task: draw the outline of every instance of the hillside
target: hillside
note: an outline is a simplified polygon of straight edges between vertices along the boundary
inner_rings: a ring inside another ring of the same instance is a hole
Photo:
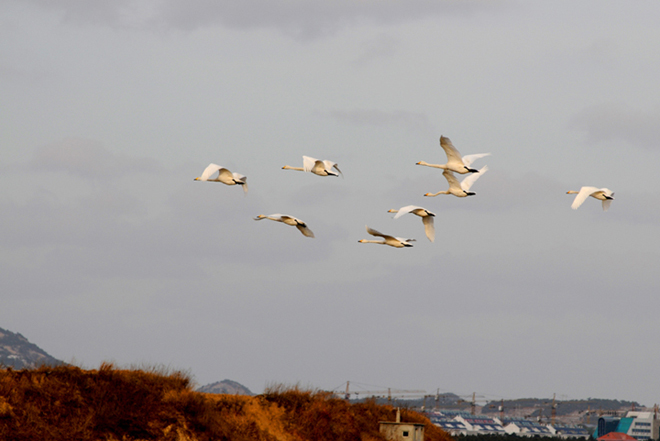
[[[0,439],[8,441],[102,440],[109,441],[157,440],[162,441],[205,441],[215,440],[240,441],[385,441],[378,431],[378,421],[394,421],[396,409],[370,401],[354,404],[333,397],[331,393],[319,391],[306,391],[295,388],[275,387],[258,396],[207,394],[192,390],[190,378],[179,372],[170,373],[144,370],[122,370],[106,363],[97,370],[84,370],[71,366],[45,367],[18,370],[0,369]],[[401,421],[420,422],[426,425],[426,441],[450,441],[449,437],[422,415],[403,409]]]
[[[20,334],[16,333],[0,328],[0,366],[7,366],[18,369],[46,365],[57,366],[65,363],[51,356],[34,344],[29,342],[25,337]]]

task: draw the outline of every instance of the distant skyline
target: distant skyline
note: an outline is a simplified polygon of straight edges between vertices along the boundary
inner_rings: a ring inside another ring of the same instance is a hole
[[[575,2],[342,0],[330,3],[261,0],[187,3],[177,0],[99,2],[10,0],[0,3],[0,186],[0,261],[2,265],[0,327],[20,333],[58,359],[94,369],[106,360],[121,366],[162,365],[189,372],[200,386],[229,377],[257,393],[273,382],[334,389],[348,380],[385,387],[505,397],[592,397],[636,401],[649,407],[660,401],[654,367],[660,360],[653,343],[658,332],[660,245],[660,179],[653,170],[660,161],[660,59],[660,4],[649,1],[625,3],[608,0]],[[473,185],[474,197],[422,196],[448,188],[441,170],[415,165],[420,161],[444,163],[439,136],[448,136],[462,154],[492,153],[475,164],[490,170]],[[235,186],[193,181],[212,162],[247,176],[248,195]],[[283,165],[301,165],[304,155],[336,161],[344,176],[339,178],[282,170]],[[576,211],[567,192],[584,186],[607,187],[616,193],[608,212],[591,197]],[[436,241],[427,241],[420,219],[409,215],[395,220],[388,210],[416,204],[435,212]],[[394,236],[416,239],[411,249],[357,243],[369,238],[364,225]],[[254,222],[258,214],[285,213],[305,220],[315,239],[276,222]]]

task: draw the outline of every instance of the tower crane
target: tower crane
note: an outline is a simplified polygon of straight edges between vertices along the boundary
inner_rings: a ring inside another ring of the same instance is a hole
[[[485,396],[481,395],[477,396],[475,392],[474,391],[471,397],[471,401],[469,401],[471,410],[471,415],[475,415],[476,413],[476,402],[477,397],[485,399]],[[467,400],[459,399],[456,404],[466,403],[468,402]],[[469,398],[469,396],[460,396],[465,398]]]
[[[406,390],[387,388],[387,390],[383,390],[369,391],[371,390],[350,391],[350,381],[346,381],[346,388],[344,398],[349,401],[352,393],[357,399],[361,393],[364,396],[387,396],[388,404],[392,402],[392,394],[414,394],[418,395],[427,393],[423,390]]]

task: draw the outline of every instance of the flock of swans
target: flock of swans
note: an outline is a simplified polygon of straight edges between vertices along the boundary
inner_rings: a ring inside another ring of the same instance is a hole
[[[440,144],[447,157],[447,162],[443,164],[432,164],[422,161],[415,163],[419,165],[442,169],[445,178],[449,186],[447,190],[423,194],[428,197],[434,197],[441,194],[453,195],[460,198],[476,195],[470,189],[477,179],[488,171],[487,164],[479,169],[471,168],[472,163],[476,160],[490,155],[490,153],[484,153],[461,156],[459,152],[453,145],[449,138],[441,135]],[[200,177],[195,178],[196,181],[218,182],[228,185],[240,185],[246,195],[248,191],[247,177],[241,174],[232,172],[224,167],[211,163],[205,169]],[[282,169],[307,172],[323,177],[332,176],[337,177],[343,174],[336,163],[328,160],[320,160],[307,156],[303,156],[303,167],[283,166]],[[589,196],[602,201],[602,207],[605,212],[614,198],[614,193],[610,189],[585,186],[578,191],[568,191],[567,194],[577,194],[571,206],[574,210],[579,208]],[[421,217],[428,240],[434,242],[435,237],[434,218],[436,214],[420,206],[409,205],[396,209],[392,209],[387,212],[396,213],[394,220],[408,213]],[[358,243],[373,243],[387,245],[397,248],[412,247],[411,242],[416,240],[397,237],[385,234],[366,226],[367,233],[380,239],[375,240],[361,239]],[[294,226],[306,237],[314,238],[314,234],[309,228],[304,221],[292,216],[277,213],[269,215],[260,214],[253,219],[257,221],[267,219],[283,223],[290,226]],[[460,183],[454,174],[469,174]],[[217,173],[216,178],[211,177]]]

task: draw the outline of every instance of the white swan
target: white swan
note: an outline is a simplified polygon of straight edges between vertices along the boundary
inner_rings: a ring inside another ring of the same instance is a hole
[[[445,164],[430,164],[424,161],[418,162],[415,164],[448,170],[461,174],[472,173],[478,173],[479,171],[469,167],[476,159],[490,155],[490,153],[486,153],[467,155],[462,157],[456,148],[454,147],[449,138],[442,136],[440,138],[440,144],[447,156],[448,162]]]
[[[379,232],[367,226],[366,225],[366,229],[369,234],[373,236],[382,237],[384,240],[372,240],[362,239],[357,242],[362,243],[372,243],[388,245],[397,248],[410,247],[414,246],[408,242],[416,241],[413,239],[407,239],[390,236]]]
[[[201,176],[193,179],[197,181],[203,181],[220,182],[227,185],[238,185],[242,186],[244,193],[248,193],[247,177],[237,173],[233,173],[221,166],[212,163],[206,167]],[[210,177],[218,171],[218,177],[211,179]]]
[[[388,210],[388,212],[397,213],[394,217],[394,219],[397,219],[405,214],[410,213],[414,214],[422,218],[427,238],[432,242],[434,242],[435,234],[434,221],[435,213],[429,211],[422,207],[411,205],[402,207],[398,210],[394,209]]]
[[[339,169],[336,163],[329,160],[320,160],[307,156],[303,156],[303,167],[294,167],[286,165],[282,167],[282,169],[289,170],[294,170],[308,172],[321,176],[339,176],[344,174]],[[333,167],[337,172],[332,171]]]
[[[466,177],[459,183],[456,178],[450,170],[444,170],[443,175],[447,180],[450,186],[448,190],[435,193],[426,193],[424,196],[432,197],[441,194],[451,194],[458,197],[465,197],[477,194],[469,191],[471,187],[479,177],[488,171],[488,166],[484,166],[479,171]]]
[[[313,233],[307,226],[305,222],[292,216],[275,213],[277,214],[265,215],[258,215],[254,220],[270,219],[274,221],[281,222],[287,225],[294,226],[306,237],[314,238],[315,237]]]
[[[602,201],[602,205],[603,211],[607,211],[609,208],[613,199],[614,192],[606,188],[599,188],[588,186],[584,186],[578,191],[568,191],[567,194],[577,194],[571,206],[574,210],[578,209],[589,196]]]

